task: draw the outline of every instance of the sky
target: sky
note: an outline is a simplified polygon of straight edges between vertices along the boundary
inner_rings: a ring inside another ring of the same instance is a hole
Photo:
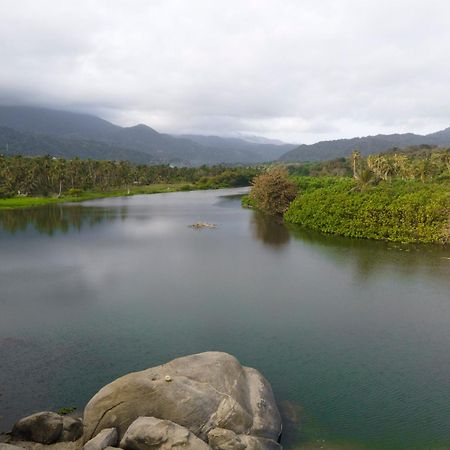
[[[144,123],[162,132],[229,135],[250,134],[301,143],[382,133],[405,132],[426,133],[450,127],[450,0],[158,0],[0,0],[0,104],[36,105],[94,114],[123,126]]]

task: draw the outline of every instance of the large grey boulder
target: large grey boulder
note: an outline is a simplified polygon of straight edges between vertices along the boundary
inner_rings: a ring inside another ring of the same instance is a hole
[[[40,412],[21,419],[13,425],[12,436],[13,438],[22,440],[35,442],[43,444],[51,444],[57,442],[63,430],[63,417],[53,412]]]
[[[260,373],[254,369],[244,367],[231,355],[219,352],[207,352],[176,359],[166,364],[124,376],[104,387],[89,401],[84,412],[84,441],[89,440],[105,428],[116,427],[121,439],[130,425],[139,417],[155,417],[168,420],[186,428],[203,441],[207,441],[208,434],[214,427],[230,430],[239,435],[248,435],[266,439],[276,443],[281,432],[281,420],[270,385]]]
[[[196,450],[210,450],[210,447],[187,429],[167,420],[162,420],[152,417],[140,417],[132,423],[126,432],[120,443],[120,447],[125,450],[169,450],[173,449]]]
[[[105,428],[99,432],[96,436],[84,444],[83,450],[103,450],[108,447],[117,445],[118,441],[118,434],[116,428]]]

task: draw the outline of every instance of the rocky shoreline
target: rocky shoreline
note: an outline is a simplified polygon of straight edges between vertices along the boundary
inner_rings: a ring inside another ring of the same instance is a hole
[[[282,429],[281,418],[269,382],[255,369],[242,366],[234,356],[220,352],[207,352],[178,358],[163,365],[126,375],[103,387],[87,404],[82,418],[61,415],[51,412],[40,412],[19,420],[7,435],[4,443],[0,443],[0,450],[81,450],[111,450],[115,449],[132,450],[168,450],[173,449],[200,450],[282,450],[279,440]]]

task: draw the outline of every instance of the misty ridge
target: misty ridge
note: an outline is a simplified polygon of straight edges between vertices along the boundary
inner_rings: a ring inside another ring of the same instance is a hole
[[[318,142],[314,144],[303,145],[290,144],[255,136],[228,137],[199,135],[173,135],[160,133],[149,126],[141,124],[130,127],[121,127],[96,116],[36,107],[14,106],[0,106],[0,150],[2,154],[36,156],[48,154],[54,157],[92,159],[123,160],[143,164],[171,164],[183,166],[193,166],[217,164],[254,164],[276,161],[290,162],[323,161],[347,156],[356,148],[364,155],[378,153],[397,148],[426,145],[446,147],[450,146],[450,128],[426,135],[409,133],[399,134],[381,134],[374,136],[358,137]]]

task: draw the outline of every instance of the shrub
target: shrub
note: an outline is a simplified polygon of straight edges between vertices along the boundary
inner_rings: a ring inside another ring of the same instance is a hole
[[[260,210],[268,214],[279,215],[283,214],[287,209],[296,196],[297,192],[297,188],[294,182],[289,179],[287,170],[283,167],[276,167],[254,178],[251,191],[249,195],[249,200]]]
[[[446,243],[449,239],[449,229],[450,199],[448,183],[422,183],[418,181],[407,181],[383,182],[376,186],[372,186],[362,191],[355,189],[357,180],[343,179],[328,186],[309,191],[298,196],[284,216],[286,221],[327,233],[332,233],[350,237],[367,238],[408,243]]]
[[[69,188],[68,194],[71,196],[75,196],[75,197],[80,195],[84,192],[83,191],[82,189],[75,188],[71,188],[70,190]]]

